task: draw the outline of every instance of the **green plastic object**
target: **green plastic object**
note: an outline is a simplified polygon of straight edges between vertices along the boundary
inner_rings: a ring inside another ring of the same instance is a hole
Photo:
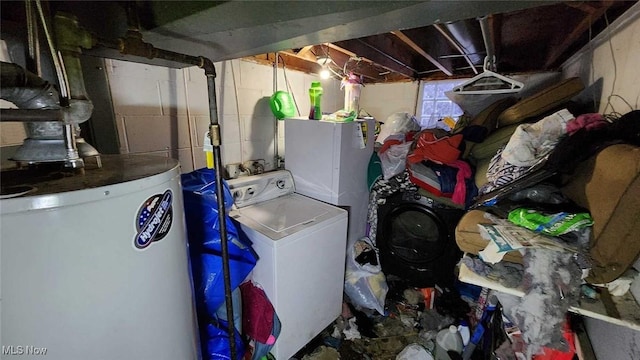
[[[310,100],[310,108],[309,119],[318,120],[322,120],[321,103],[321,98],[323,90],[319,81],[312,82],[309,90]]]
[[[518,208],[508,213],[508,219],[513,223],[536,232],[552,236],[556,236],[564,234],[589,226],[593,226],[593,220],[589,213],[573,213],[561,212],[553,214],[545,215],[537,211],[525,208]]]
[[[294,116],[296,108],[293,100],[291,94],[285,91],[276,91],[270,98],[270,107],[275,117],[279,120]]]

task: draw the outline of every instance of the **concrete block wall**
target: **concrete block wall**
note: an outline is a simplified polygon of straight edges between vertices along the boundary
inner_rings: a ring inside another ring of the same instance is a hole
[[[596,101],[600,113],[610,113],[614,110],[622,115],[633,109],[638,109],[640,104],[640,88],[637,84],[640,79],[640,68],[638,64],[640,57],[640,4],[636,4],[595,38],[586,46],[564,64],[562,68],[564,77],[579,76],[588,87],[580,96],[587,101]]]
[[[419,81],[408,82],[385,84],[376,84],[364,86],[361,91],[360,108],[367,112],[377,120],[384,122],[391,114],[398,112],[407,112],[414,116],[417,108],[416,105],[419,89]]]
[[[26,132],[23,123],[15,122],[2,122],[0,125],[0,147],[12,146],[21,145],[24,138],[26,138]],[[0,108],[17,108],[11,103],[0,99]]]
[[[194,67],[179,70],[116,60],[107,60],[107,69],[119,135],[121,153],[152,154],[174,157],[180,161],[183,173],[205,166],[205,156],[203,152],[203,140],[209,124],[209,106],[207,92],[206,77],[201,69]],[[280,155],[284,155],[284,123],[275,119],[269,107],[269,98],[274,92],[273,67],[242,60],[232,60],[215,64],[217,73],[216,88],[219,121],[221,126],[223,164],[239,163],[264,158],[266,170],[275,168],[274,156],[277,150]],[[286,69],[286,78],[299,109],[300,116],[306,116],[309,108],[308,89],[312,81],[320,81],[316,76]],[[341,108],[343,99],[338,80],[322,80],[324,92],[322,103],[324,112],[333,112]],[[278,90],[287,90],[284,72],[279,68],[277,78]],[[276,125],[279,133],[276,142]]]
[[[588,87],[581,95],[583,101],[595,101],[600,113],[611,113],[615,111],[622,114],[639,109],[640,88],[637,84],[640,79],[640,69],[637,65],[640,58],[640,3],[637,3],[606,30],[597,36],[594,40],[566,62],[562,68],[564,77],[579,76]],[[591,318],[585,317],[585,325],[594,349],[597,359],[640,359],[640,331],[634,330]],[[640,276],[636,276],[630,290],[638,302],[640,298]],[[640,258],[634,265],[635,269],[640,270]]]

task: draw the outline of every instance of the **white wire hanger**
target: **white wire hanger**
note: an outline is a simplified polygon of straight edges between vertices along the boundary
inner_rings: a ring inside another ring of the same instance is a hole
[[[459,94],[496,94],[515,93],[521,91],[525,87],[523,83],[499,74],[493,71],[489,70],[489,57],[487,56],[484,61],[484,71],[466,82],[457,86],[452,89],[452,92]],[[492,63],[496,62],[494,56]]]

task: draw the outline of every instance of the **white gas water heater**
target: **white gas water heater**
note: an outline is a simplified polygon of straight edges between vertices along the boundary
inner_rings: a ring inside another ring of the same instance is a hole
[[[0,311],[2,359],[18,355],[24,359],[41,358],[63,360],[88,359],[97,360],[152,359],[156,360],[197,359],[199,355],[193,296],[189,266],[179,167],[176,160],[152,156],[102,155],[102,169],[86,165],[84,173],[70,176],[61,172],[45,173],[22,168],[2,172],[3,193],[0,202]]]

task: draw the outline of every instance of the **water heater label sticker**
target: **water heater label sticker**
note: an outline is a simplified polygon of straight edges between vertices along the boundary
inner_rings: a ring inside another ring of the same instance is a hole
[[[152,242],[158,241],[165,237],[171,228],[172,220],[172,202],[173,198],[171,190],[167,190],[162,194],[157,194],[149,198],[143,203],[138,211],[136,218],[136,225],[137,233],[134,239],[134,246],[138,249],[144,249],[149,246]]]

